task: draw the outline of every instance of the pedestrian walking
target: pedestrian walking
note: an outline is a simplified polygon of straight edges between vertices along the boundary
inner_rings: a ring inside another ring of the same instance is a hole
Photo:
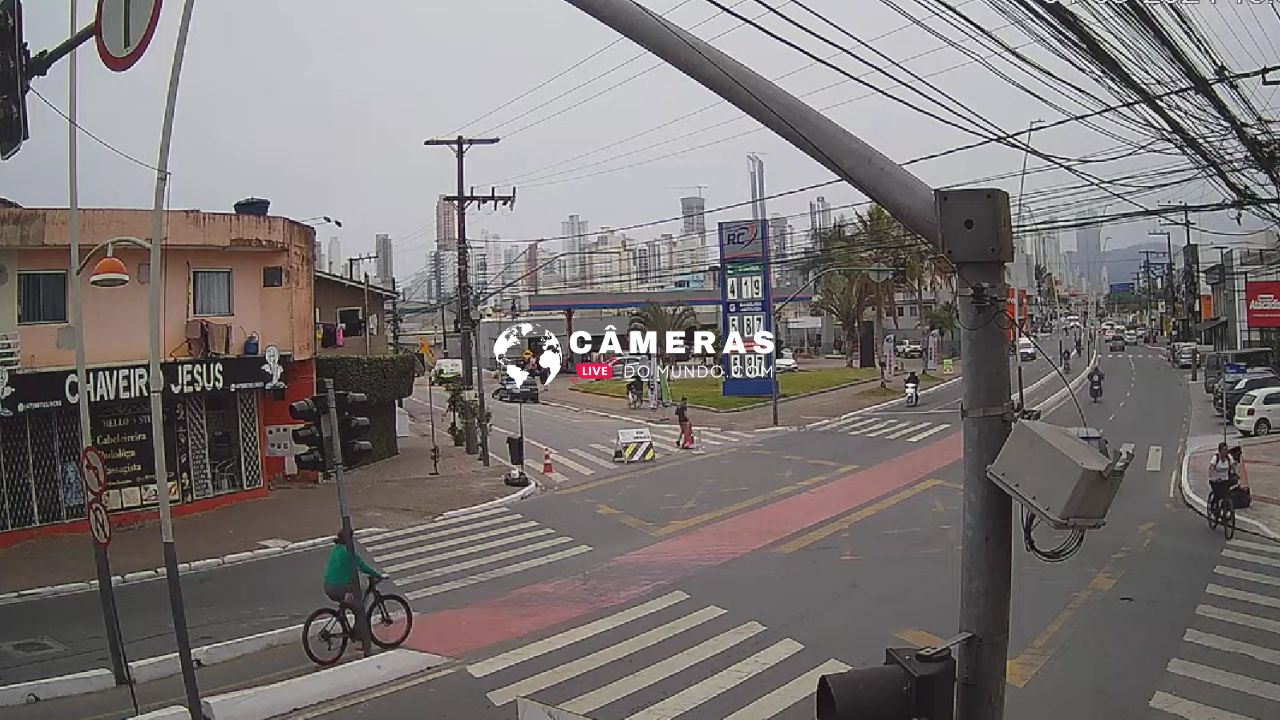
[[[682,396],[679,403],[676,408],[676,415],[680,428],[680,436],[677,447],[683,449],[691,448],[693,445],[692,426],[688,418],[687,401],[687,397]]]

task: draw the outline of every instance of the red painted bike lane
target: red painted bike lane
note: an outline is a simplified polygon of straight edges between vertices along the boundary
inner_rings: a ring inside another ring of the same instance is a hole
[[[630,601],[703,570],[723,564],[892,493],[920,480],[962,458],[962,434],[957,433],[900,457],[852,473],[796,495],[616,557],[579,575],[534,583],[498,597],[459,608],[414,616],[414,628],[404,647],[451,657],[458,657]]]

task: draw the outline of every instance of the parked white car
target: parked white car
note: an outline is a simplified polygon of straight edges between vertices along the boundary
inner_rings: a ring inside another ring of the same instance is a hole
[[[1233,424],[1242,435],[1267,435],[1275,428],[1280,427],[1280,387],[1267,387],[1249,391],[1236,403]]]

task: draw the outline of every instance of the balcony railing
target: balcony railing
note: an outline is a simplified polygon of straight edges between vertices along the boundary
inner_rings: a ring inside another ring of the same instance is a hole
[[[15,331],[8,331],[6,332],[0,332],[0,367],[8,369],[20,369],[20,341],[19,334]]]

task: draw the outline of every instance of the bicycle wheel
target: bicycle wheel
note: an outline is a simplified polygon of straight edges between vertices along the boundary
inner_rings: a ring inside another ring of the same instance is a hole
[[[1216,498],[1212,503],[1208,504],[1206,514],[1207,521],[1211,530],[1216,530],[1218,523],[1219,504]]]
[[[397,595],[388,594],[380,596],[367,612],[371,638],[375,644],[384,649],[397,647],[406,640],[412,628],[413,616],[406,599]]]
[[[345,651],[350,635],[349,625],[335,608],[325,607],[317,610],[308,617],[303,628],[303,643],[305,654],[319,666],[330,666],[337,662]]]
[[[1236,522],[1234,506],[1230,498],[1228,497],[1221,500],[1221,518],[1224,534],[1226,540],[1231,540],[1234,536],[1236,528]]]

